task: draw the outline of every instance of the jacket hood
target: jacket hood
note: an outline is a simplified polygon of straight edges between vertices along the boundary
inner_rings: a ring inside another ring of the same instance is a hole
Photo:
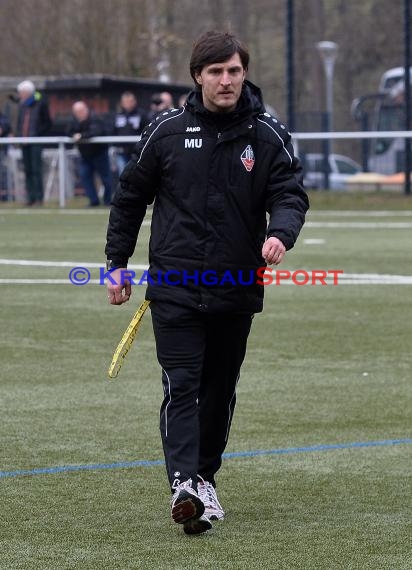
[[[261,89],[248,80],[245,80],[242,89],[240,97],[236,109],[232,112],[235,114],[259,114],[265,112]],[[196,113],[216,115],[205,108],[203,104],[201,88],[194,88],[189,94],[187,98],[186,106],[189,111]]]

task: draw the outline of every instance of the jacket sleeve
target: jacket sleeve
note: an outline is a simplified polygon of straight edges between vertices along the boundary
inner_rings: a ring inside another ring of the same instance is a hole
[[[49,112],[49,108],[47,102],[43,99],[41,99],[40,102],[39,114],[38,133],[39,136],[46,136],[51,129],[52,123]]]
[[[104,120],[100,117],[92,116],[88,122],[89,123],[85,123],[81,131],[82,135],[82,138],[88,139],[93,137],[104,136],[108,133],[106,127]]]
[[[0,127],[2,130],[2,132],[0,136],[4,137],[8,136],[11,130],[10,122],[9,121],[6,115],[1,114],[0,112]]]
[[[128,260],[133,254],[136,244],[139,231],[146,212],[147,206],[153,202],[158,188],[160,167],[156,144],[150,141],[153,130],[149,130],[137,144],[131,159],[126,166],[121,175],[112,203],[109,220],[105,252],[108,259],[111,259],[115,267],[126,267]]]
[[[67,125],[65,131],[65,135],[69,137],[72,137],[75,132],[77,132],[76,129],[76,124],[73,117]]]
[[[141,122],[139,127],[139,131],[142,132],[143,132],[145,128],[149,125],[150,121],[151,120],[149,115],[146,111],[142,109],[141,112]]]
[[[295,243],[305,220],[305,215],[309,207],[309,200],[303,185],[303,169],[298,159],[294,154],[290,134],[282,133],[281,139],[282,145],[272,162],[267,190],[266,203],[266,209],[270,218],[267,230],[267,237],[276,237],[281,240],[287,250],[291,249]]]

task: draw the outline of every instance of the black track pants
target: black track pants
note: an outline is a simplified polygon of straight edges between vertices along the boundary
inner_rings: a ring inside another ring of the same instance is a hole
[[[195,483],[197,474],[215,485],[214,475],[221,465],[221,457],[227,442],[236,400],[235,392],[241,366],[245,355],[247,339],[250,331],[252,314],[207,314],[179,305],[163,302],[154,302],[150,304],[158,359],[161,366],[164,397],[160,412],[160,427],[168,477],[172,488],[190,477]]]

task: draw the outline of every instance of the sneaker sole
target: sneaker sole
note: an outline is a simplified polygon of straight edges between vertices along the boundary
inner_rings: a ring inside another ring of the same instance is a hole
[[[190,535],[195,535],[203,533],[211,529],[212,525],[210,521],[207,517],[203,516],[198,519],[192,519],[184,523],[183,529],[185,534]]]
[[[187,492],[182,492],[179,497],[173,505],[171,511],[171,515],[174,522],[179,524],[183,524],[193,519],[199,519],[204,513],[205,508],[203,502],[197,497]]]
[[[209,514],[206,509],[205,514],[209,520],[214,521],[220,521],[224,520],[224,515],[221,515],[219,516],[215,514]]]

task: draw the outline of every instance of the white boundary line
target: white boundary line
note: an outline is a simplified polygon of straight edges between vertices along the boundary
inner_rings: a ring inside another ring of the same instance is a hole
[[[4,209],[4,210],[0,208],[0,216],[4,214],[8,214],[27,215],[31,214],[38,215],[42,214],[49,215],[53,214],[64,215],[105,215],[109,218],[109,209],[104,210],[84,209],[85,210],[79,209],[68,210],[60,209],[47,209],[43,208],[35,209],[24,208],[20,209]],[[142,226],[149,226],[151,222],[151,216],[147,216],[145,220],[143,221]]]
[[[338,276],[338,285],[357,284],[382,284],[405,285],[412,285],[412,275],[400,275],[369,273],[343,273]],[[72,268],[81,267],[88,269],[102,268],[106,271],[102,263],[88,262],[60,261],[30,260],[16,259],[0,259],[0,265],[13,266],[46,267],[68,267]],[[0,284],[60,284],[73,285],[69,279],[53,279],[41,278],[37,279],[21,278],[1,278]],[[144,271],[148,270],[147,264],[130,264],[128,269],[140,271]],[[78,287],[86,284],[101,284],[100,279],[91,279]],[[292,279],[282,280],[281,284],[293,284]],[[325,281],[329,284],[333,284],[333,280],[331,276],[327,276]],[[291,274],[300,270],[289,269]],[[302,270],[299,271],[306,271],[310,274],[310,270]],[[134,279],[138,280],[139,274]]]
[[[57,267],[71,267],[100,268],[105,266],[102,263],[69,261],[53,261],[35,260],[13,259],[0,259],[0,265],[23,266]],[[347,273],[339,274],[339,279],[355,279],[359,278],[366,279],[376,279],[383,278],[388,279],[392,278],[397,279],[412,279],[412,275],[398,275],[390,274],[368,273]],[[149,269],[147,264],[131,264],[127,267],[130,269],[135,269],[144,271]],[[292,273],[296,271],[305,271],[310,272],[310,269],[305,268],[295,269],[291,268],[288,270]]]
[[[309,210],[307,214],[308,218],[315,216],[324,217],[366,217],[364,218],[373,217],[412,217],[412,210],[375,210],[371,211],[355,210]],[[33,209],[33,208],[0,208],[0,215],[6,214],[7,215],[26,215],[30,214],[39,215],[43,214],[48,215],[52,214],[63,215],[104,215],[108,216],[110,212],[110,208],[101,209],[97,208],[72,209],[44,208]],[[149,211],[146,218],[150,218],[150,213]]]
[[[321,238],[307,238],[303,239],[303,244],[306,245],[325,245],[326,241],[325,239]]]
[[[105,266],[104,262],[98,263],[92,262],[58,261],[31,260],[15,259],[0,259],[0,265],[22,266],[55,267],[68,267],[73,268],[77,267],[94,268],[104,268]],[[132,264],[128,265],[129,270],[130,269],[146,270],[149,267],[147,265],[139,264]]]
[[[320,222],[306,221],[304,228],[329,228],[352,229],[354,228],[359,229],[412,229],[412,222]]]
[[[108,216],[110,211],[109,208],[103,209],[94,208],[76,209],[61,209],[45,208],[21,208],[11,209],[13,208],[1,209],[0,207],[0,214],[10,214],[25,215],[30,214],[39,215],[43,214],[48,215],[52,214],[65,215],[104,215]]]
[[[16,284],[17,285],[71,285],[75,285],[67,278],[65,279],[0,279],[0,285]],[[82,286],[90,284],[99,285],[101,280],[95,279],[91,279],[86,283],[79,284],[75,286]]]
[[[315,216],[326,217],[330,216],[345,217],[406,217],[412,217],[412,210],[381,210],[383,211],[376,210],[372,211],[350,210],[309,210],[308,217]]]
[[[344,279],[334,286],[357,285],[412,285],[412,276],[404,279],[395,279],[396,276],[391,276],[391,279],[386,279],[383,275],[382,278],[366,278]],[[0,285],[69,285],[73,286],[74,284],[68,279],[0,279]],[[97,285],[104,286],[99,279],[91,279],[86,283],[75,285],[78,287],[82,287],[85,285]],[[290,285],[299,286],[290,279],[286,281],[282,281],[279,285]],[[308,283],[305,286],[315,287],[324,286],[318,282],[315,286]],[[332,280],[328,280],[326,277],[326,285],[334,285]],[[275,280],[270,286],[276,286]],[[142,283],[141,287],[145,287],[147,285]]]

